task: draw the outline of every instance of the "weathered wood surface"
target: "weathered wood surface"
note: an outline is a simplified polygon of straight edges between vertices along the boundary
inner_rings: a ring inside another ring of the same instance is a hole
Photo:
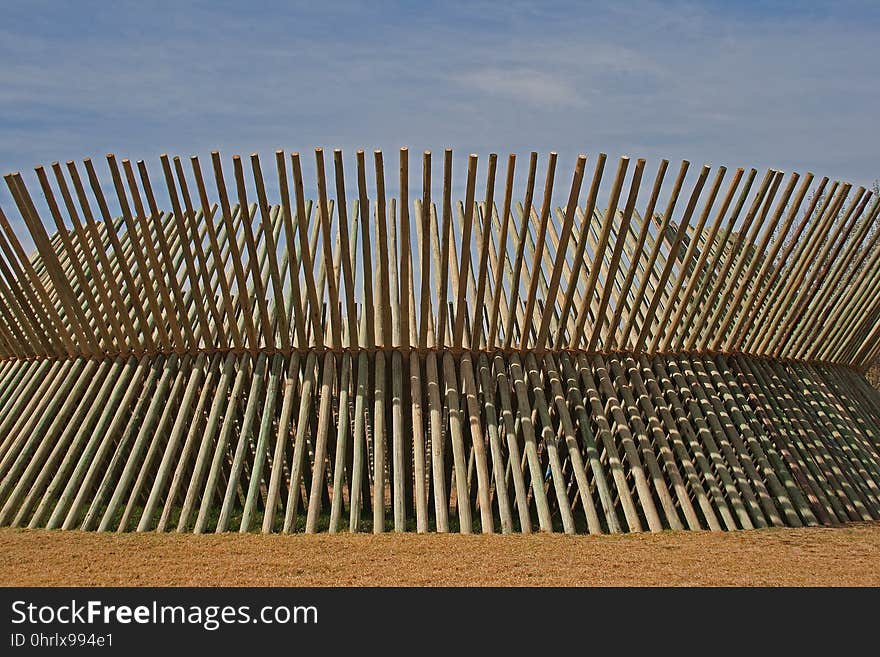
[[[163,185],[154,187],[145,163],[107,156],[107,181],[92,161],[84,161],[85,181],[75,162],[36,169],[40,191],[31,193],[18,173],[4,177],[21,221],[38,250],[28,259],[6,213],[0,214],[0,357],[98,357],[227,351],[302,352],[312,348],[348,349],[373,348],[480,350],[543,350],[563,347],[593,353],[721,352],[838,363],[864,370],[880,352],[876,319],[880,316],[879,201],[861,187],[769,170],[756,185],[758,171],[694,170],[684,161],[676,178],[667,180],[664,160],[649,191],[644,160],[621,159],[612,177],[605,174],[606,155],[577,158],[565,207],[553,209],[554,189],[569,190],[551,152],[540,187],[540,157],[531,154],[524,188],[516,190],[514,155],[502,173],[496,157],[468,156],[466,171],[454,173],[451,151],[446,154],[441,175],[433,176],[431,154],[426,151],[421,167],[410,167],[408,149],[401,149],[396,197],[386,185],[384,154],[374,153],[374,187],[370,189],[365,154],[355,157],[357,195],[346,199],[345,156],[335,150],[332,172],[326,170],[323,151],[317,149],[312,183],[299,154],[276,153],[275,171],[265,180],[260,158],[253,154],[248,172],[239,156],[233,157],[231,176],[218,152],[211,155],[212,180],[206,179],[198,159],[160,158]],[[422,198],[410,200],[410,181],[421,176]],[[451,192],[462,184],[465,202],[455,204]],[[317,202],[305,200],[310,189],[316,189]]]
[[[844,367],[725,356],[674,356],[636,359],[628,355],[497,355],[494,359],[444,356],[443,368],[414,352],[393,351],[351,357],[327,351],[322,358],[260,354],[243,356],[59,361],[48,367],[40,360],[14,362],[3,369],[3,439],[0,449],[0,524],[17,526],[82,528],[116,531],[340,531],[346,526],[355,531],[568,532],[658,531],[665,528],[718,529],[805,525],[880,519],[880,397],[862,376]]]
[[[344,153],[334,150],[331,172],[317,149],[312,186],[301,155],[276,152],[274,171],[264,179],[260,157],[233,158],[231,169],[213,152],[209,180],[197,159],[160,158],[162,187],[154,187],[145,163],[108,156],[106,181],[92,161],[36,169],[40,195],[30,192],[19,173],[5,176],[18,216],[0,210],[0,525],[146,531],[342,531],[349,531],[604,532],[792,526],[880,519],[880,397],[861,374],[880,354],[880,203],[863,189],[807,174],[681,167],[668,181],[666,160],[651,174],[644,160],[621,158],[606,179],[606,155],[578,157],[569,186],[551,153],[542,170],[536,152],[517,175],[515,158],[469,156],[460,176],[448,150],[437,173],[428,151],[416,167],[402,148],[394,189],[386,186],[384,154],[357,153],[346,182]],[[37,251],[28,258],[9,218],[23,223]],[[554,188],[567,195],[565,207],[553,208]],[[464,189],[464,202],[454,203],[452,190]]]

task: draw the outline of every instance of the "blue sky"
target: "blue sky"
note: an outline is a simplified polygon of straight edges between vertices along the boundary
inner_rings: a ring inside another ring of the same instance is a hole
[[[647,157],[651,172],[661,157],[714,165],[772,167],[845,179],[867,186],[880,175],[878,110],[880,106],[880,8],[872,2],[794,3],[655,2],[635,1],[589,3],[485,2],[415,3],[283,3],[5,2],[0,36],[0,170],[23,172],[30,183],[34,165],[90,156],[101,160],[106,152],[158,164],[159,153],[206,156],[215,147],[228,156],[259,151],[267,163],[275,148],[306,151],[315,146],[393,150],[407,144],[414,154],[426,149],[457,148],[459,172],[466,153],[557,151],[566,178],[578,152]],[[0,203],[12,220],[19,218],[3,184]]]

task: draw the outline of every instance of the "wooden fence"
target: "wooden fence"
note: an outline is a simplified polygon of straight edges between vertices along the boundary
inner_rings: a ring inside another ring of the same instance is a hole
[[[146,164],[108,156],[103,179],[92,161],[36,168],[40,197],[29,191],[19,173],[4,178],[37,251],[29,258],[2,210],[0,221],[0,525],[108,530],[253,531],[613,532],[794,526],[880,519],[880,397],[862,374],[880,356],[880,202],[847,183],[781,172],[660,166],[652,179],[643,160],[577,157],[563,207],[553,207],[557,157],[532,154],[518,175],[514,154],[500,172],[496,156],[467,158],[463,202],[453,203],[452,151],[436,163],[423,153],[420,188],[411,195],[408,150],[400,149],[394,198],[386,192],[384,154],[357,152],[348,179],[342,151],[334,151],[331,190],[321,149],[314,153],[316,201],[307,201],[301,155],[278,152],[268,179],[257,156],[232,158],[232,177],[214,152],[208,179],[198,159],[161,158],[161,184],[154,189]]]

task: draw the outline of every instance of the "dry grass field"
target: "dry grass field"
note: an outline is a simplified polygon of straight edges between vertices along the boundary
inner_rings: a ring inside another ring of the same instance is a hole
[[[726,533],[692,532],[610,536],[575,536],[543,535],[521,536],[399,535],[258,535],[110,534],[32,530],[0,530],[0,584],[8,586],[65,585],[94,586],[404,586],[417,585],[478,586],[561,585],[567,586],[662,585],[772,585],[880,586],[880,524],[863,524],[834,528],[776,529]]]

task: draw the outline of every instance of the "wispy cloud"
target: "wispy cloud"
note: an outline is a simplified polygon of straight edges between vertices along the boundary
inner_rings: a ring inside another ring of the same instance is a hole
[[[0,34],[0,170],[28,170],[37,163],[113,153],[154,160],[163,151],[192,154],[219,148],[225,153],[331,146],[393,149],[406,143],[414,149],[452,147],[469,152],[559,150],[561,164],[580,152],[691,159],[695,162],[805,170],[866,184],[878,176],[880,86],[877,81],[879,11],[868,2],[739,4],[635,0],[625,3],[517,3],[449,2],[424,7],[414,3],[333,3],[324,9],[311,4],[267,3],[243,6],[214,3],[141,5],[137,3],[24,3],[6,8]],[[9,215],[13,203],[0,184],[0,203]]]
[[[452,79],[474,93],[502,96],[516,102],[537,106],[578,108],[588,105],[586,98],[581,96],[573,82],[548,73],[532,69],[502,68],[484,68],[453,75]]]

